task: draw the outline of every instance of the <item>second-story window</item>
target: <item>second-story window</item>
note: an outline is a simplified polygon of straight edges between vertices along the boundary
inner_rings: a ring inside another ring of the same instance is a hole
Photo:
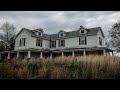
[[[56,41],[51,41],[50,45],[51,43],[51,48],[55,48],[56,46]]]
[[[87,45],[87,38],[85,37],[79,37],[79,45]]]
[[[21,46],[21,40],[20,38],[19,46]]]
[[[103,38],[99,37],[99,45],[102,45],[102,39]]]
[[[65,47],[65,40],[59,40],[59,47]]]
[[[36,46],[38,46],[42,47],[42,40],[40,39],[36,39]]]
[[[25,46],[26,38],[22,38],[21,40],[20,38],[19,46]]]

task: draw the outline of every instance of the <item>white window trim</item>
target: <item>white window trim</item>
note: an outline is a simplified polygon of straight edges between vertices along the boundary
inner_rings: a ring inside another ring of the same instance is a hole
[[[36,32],[38,36],[42,36],[42,32],[38,31],[39,32]],[[41,33],[41,35],[38,34]]]
[[[51,48],[56,48],[56,40],[52,40],[51,43]]]
[[[81,37],[80,41],[81,45],[85,45],[85,37]],[[84,40],[84,43],[82,43],[82,40]]]
[[[19,45],[20,47],[25,46],[24,43],[25,42],[26,44],[26,38],[21,38],[21,42],[19,41],[20,44]]]
[[[65,47],[65,40],[61,40],[60,41],[60,47]],[[63,43],[61,43],[61,41],[63,41]]]
[[[36,46],[41,47],[42,47],[42,40],[40,39],[36,39]],[[39,42],[40,46],[38,46],[38,40],[41,40]]]

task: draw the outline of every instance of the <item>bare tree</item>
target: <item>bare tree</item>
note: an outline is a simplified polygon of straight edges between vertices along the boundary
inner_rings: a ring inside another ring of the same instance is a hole
[[[5,44],[3,41],[0,41],[0,52],[5,50],[5,46],[4,48]]]
[[[120,22],[115,23],[112,27],[110,31],[109,29],[110,42],[109,45],[110,43],[112,47],[113,47],[118,51],[120,51]]]
[[[3,40],[5,44],[5,49],[7,50],[11,49],[11,45],[15,44],[14,43],[13,37],[15,36],[15,31],[16,29],[13,24],[11,24],[7,22],[5,23],[1,26],[1,30],[3,30],[4,34],[5,35],[1,35],[2,42]],[[12,39],[12,40],[11,41],[11,39]]]

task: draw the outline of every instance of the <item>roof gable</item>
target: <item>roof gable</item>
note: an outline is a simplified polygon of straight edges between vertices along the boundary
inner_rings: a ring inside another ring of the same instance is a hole
[[[101,28],[100,29],[101,32],[103,36],[104,38],[105,36]]]
[[[23,32],[24,31],[26,31],[30,36],[31,34],[26,28],[22,28],[19,32],[15,37],[15,40],[19,35],[19,34]]]

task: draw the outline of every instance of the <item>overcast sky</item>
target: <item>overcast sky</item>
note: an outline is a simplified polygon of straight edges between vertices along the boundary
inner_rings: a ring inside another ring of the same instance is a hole
[[[71,31],[76,30],[82,25],[87,28],[100,27],[102,27],[103,31],[105,34],[105,36],[107,32],[115,22],[119,21],[120,17],[120,12],[118,11],[0,11],[0,26],[6,21],[14,25],[17,29],[19,32],[22,27],[30,29],[34,29],[43,28],[44,32],[48,34],[51,34],[59,32],[60,30]]]

